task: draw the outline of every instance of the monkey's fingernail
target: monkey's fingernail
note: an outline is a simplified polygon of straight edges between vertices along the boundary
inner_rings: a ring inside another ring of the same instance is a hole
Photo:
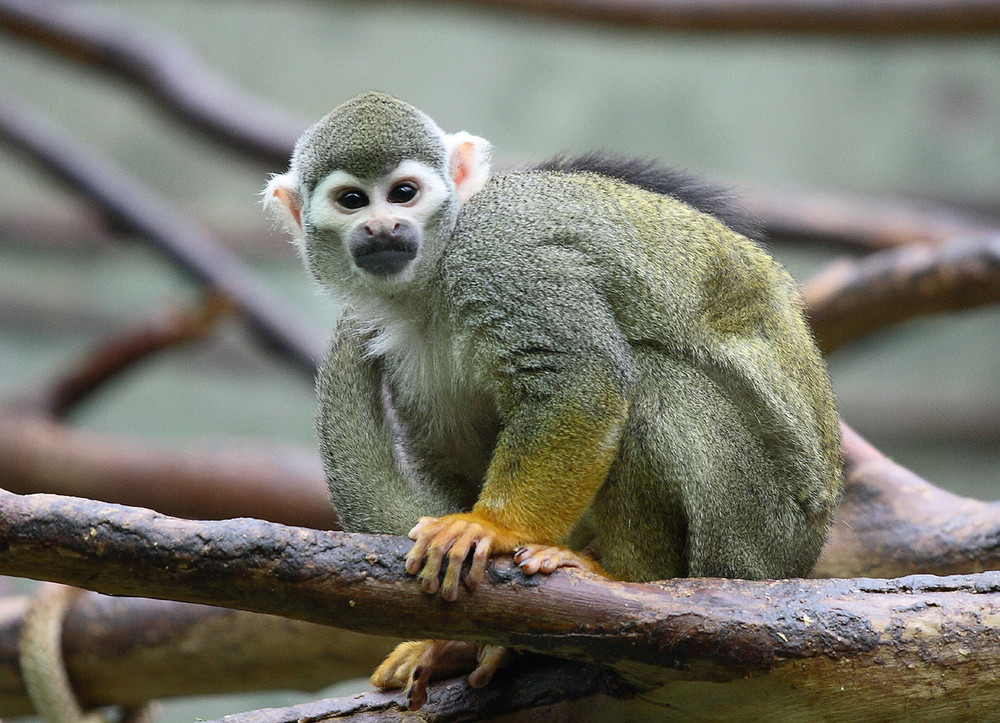
[[[520,546],[514,550],[513,554],[515,557],[525,552],[526,551],[526,547],[524,546]]]

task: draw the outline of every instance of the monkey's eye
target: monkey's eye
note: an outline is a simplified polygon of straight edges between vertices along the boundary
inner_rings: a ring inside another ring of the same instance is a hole
[[[355,210],[363,207],[369,205],[369,200],[366,194],[361,190],[354,188],[350,188],[342,190],[335,195],[335,201],[344,208],[350,210]]]
[[[390,203],[403,204],[410,202],[417,196],[419,189],[417,185],[410,181],[402,181],[393,186],[388,194],[387,199]]]

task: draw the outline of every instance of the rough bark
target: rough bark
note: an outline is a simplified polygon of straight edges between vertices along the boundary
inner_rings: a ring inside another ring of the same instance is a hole
[[[433,697],[417,712],[404,711],[405,698],[400,692],[374,692],[342,698],[321,700],[285,708],[252,711],[225,716],[218,723],[299,723],[340,720],[367,722],[430,720],[439,722],[457,720],[545,721],[579,719],[605,722],[616,719],[616,714],[621,712],[621,697],[630,695],[613,676],[596,666],[533,657],[521,656],[514,664],[500,671],[486,689],[472,689],[461,678],[443,682],[433,686]]]
[[[895,679],[894,706],[908,710],[904,687],[936,679],[941,696],[962,686],[967,701],[997,694],[997,678],[979,674],[1000,662],[997,627],[1000,617],[1000,572],[942,578],[928,575],[891,579],[749,581],[683,579],[648,585],[614,582],[570,571],[526,579],[507,558],[492,562],[486,584],[451,605],[427,596],[402,571],[407,542],[398,538],[312,531],[250,520],[203,523],[179,520],[147,511],[45,495],[23,496],[0,494],[1,572],[22,576],[43,577],[112,594],[166,597],[276,614],[366,632],[464,639],[500,644],[606,666],[642,685],[695,681],[736,681],[766,672],[786,697],[794,684],[806,700],[827,694],[831,673],[847,659],[853,674],[887,687]],[[921,672],[907,667],[922,660]]]

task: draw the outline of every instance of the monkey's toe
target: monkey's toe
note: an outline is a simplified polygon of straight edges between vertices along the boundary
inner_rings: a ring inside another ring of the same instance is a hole
[[[506,647],[493,645],[485,645],[479,651],[477,655],[478,666],[469,676],[468,680],[470,685],[475,688],[481,688],[489,683],[498,669],[504,665],[510,659],[511,649]]]
[[[381,689],[405,688],[409,710],[419,709],[427,699],[427,687],[429,682],[466,673],[477,667],[477,649],[475,644],[459,641],[426,640],[401,643],[372,674],[370,683]]]
[[[519,547],[514,554],[514,560],[526,574],[531,575],[538,573],[549,574],[561,567],[574,567],[601,574],[605,574],[598,563],[592,559],[582,554],[564,547],[536,544],[529,544]]]

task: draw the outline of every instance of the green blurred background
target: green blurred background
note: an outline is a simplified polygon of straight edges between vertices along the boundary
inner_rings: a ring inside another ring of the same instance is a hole
[[[338,103],[367,88],[384,89],[426,110],[445,130],[468,130],[493,141],[497,165],[517,164],[561,152],[600,148],[655,157],[741,187],[820,191],[864,197],[933,199],[1000,221],[1000,37],[946,39],[666,33],[562,22],[442,3],[255,2],[175,0],[85,3],[129,22],[140,21],[182,38],[231,81],[301,118],[303,127]],[[169,305],[197,298],[196,288],[146,246],[110,228],[83,202],[10,149],[0,146],[0,353],[0,393],[9,393],[64,367],[98,338]],[[0,35],[0,93],[35,107],[197,218],[244,256],[317,331],[325,335],[337,311],[308,281],[291,247],[263,219],[257,198],[269,172],[284,170],[240,157],[172,120],[132,85]],[[840,349],[830,362],[844,417],[885,452],[941,486],[982,499],[1000,498],[1000,352],[1000,313],[994,309],[917,320]],[[255,344],[243,326],[232,322],[212,341],[162,354],[120,378],[76,413],[72,421],[91,429],[169,440],[263,437],[312,446],[312,389],[302,374]],[[260,705],[284,705],[294,698],[283,694],[250,701],[204,700],[169,707],[166,720],[208,718]],[[846,249],[789,246],[777,239],[772,248],[802,280]]]

